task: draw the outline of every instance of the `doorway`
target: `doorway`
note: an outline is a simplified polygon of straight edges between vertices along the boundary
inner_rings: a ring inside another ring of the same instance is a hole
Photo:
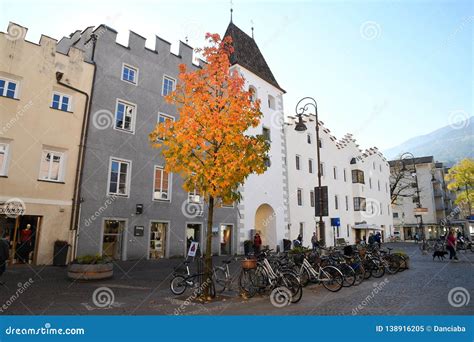
[[[3,235],[8,231],[10,238],[10,244],[11,246],[9,256],[9,260],[11,264],[19,263],[24,264],[36,264],[36,260],[38,249],[38,245],[41,222],[41,216],[29,215],[21,215],[14,218],[4,215],[0,215],[0,227],[2,227],[1,235]]]
[[[126,225],[126,221],[116,220],[105,220],[104,223],[103,238],[102,251],[103,255],[107,256],[115,260],[124,260],[123,249],[125,229]]]
[[[149,259],[157,259],[164,258],[166,254],[166,237],[168,226],[168,222],[161,222],[155,221],[150,223],[150,240]]]
[[[262,241],[262,247],[268,246],[267,247],[275,249],[277,244],[276,233],[276,216],[275,212],[271,206],[267,204],[261,204],[256,211],[254,225],[256,232],[260,234]]]
[[[192,242],[197,242],[199,243],[198,247],[198,251],[200,251],[202,247],[201,240],[201,238],[202,224],[196,223],[188,223],[186,226],[186,256]]]
[[[223,255],[231,255],[232,253],[232,231],[233,225],[226,224],[222,224],[221,223],[219,235],[220,233],[220,254]]]

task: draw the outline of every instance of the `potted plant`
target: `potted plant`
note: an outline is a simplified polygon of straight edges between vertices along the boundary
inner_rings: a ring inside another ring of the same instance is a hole
[[[112,261],[109,257],[105,256],[97,255],[84,255],[74,260],[68,267],[68,278],[76,280],[98,280],[110,278],[113,276],[113,265]]]
[[[406,262],[402,263],[401,268],[405,269],[409,269],[409,261],[410,257],[404,252],[400,251],[397,251],[392,254],[397,255],[398,255],[403,258],[404,261]]]

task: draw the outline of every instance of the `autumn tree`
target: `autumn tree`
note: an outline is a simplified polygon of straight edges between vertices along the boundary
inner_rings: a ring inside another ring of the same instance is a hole
[[[233,51],[231,37],[220,38],[219,34],[207,34],[206,38],[209,45],[196,51],[201,53],[207,62],[203,67],[189,72],[184,64],[179,66],[179,80],[175,91],[166,97],[166,101],[177,106],[179,119],[174,122],[170,120],[157,125],[150,137],[154,147],[161,148],[166,162],[165,169],[169,172],[180,174],[184,181],[183,186],[185,191],[198,190],[203,196],[208,208],[208,215],[205,254],[205,279],[210,282],[212,274],[212,232],[214,207],[220,202],[232,202],[240,200],[239,187],[251,173],[262,174],[266,169],[266,161],[269,145],[263,136],[245,134],[249,129],[257,127],[262,116],[259,100],[253,100],[251,92],[244,89],[245,80],[236,70],[232,70],[229,58]],[[209,287],[206,287],[206,296],[210,295]]]
[[[468,215],[471,215],[474,202],[474,159],[466,158],[461,161],[450,169],[448,173],[445,177],[445,179],[448,183],[448,189],[456,193],[456,197],[455,204],[459,205]]]

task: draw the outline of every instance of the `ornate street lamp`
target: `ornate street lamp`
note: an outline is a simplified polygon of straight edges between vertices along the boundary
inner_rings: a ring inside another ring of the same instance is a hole
[[[317,107],[317,103],[315,99],[311,97],[303,97],[297,104],[295,109],[298,120],[295,127],[295,131],[302,132],[306,131],[307,127],[303,120],[303,115],[310,115],[313,108],[316,121],[316,135],[317,157],[318,183],[319,199],[318,203],[319,207],[319,238],[325,242],[325,225],[323,219],[323,208],[324,204],[323,199],[321,185],[321,170],[320,149],[319,126],[318,112]]]

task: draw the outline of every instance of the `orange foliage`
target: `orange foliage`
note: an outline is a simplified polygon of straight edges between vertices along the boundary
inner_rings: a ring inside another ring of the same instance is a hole
[[[157,125],[149,137],[154,147],[161,148],[166,162],[166,171],[180,174],[185,181],[184,187],[187,192],[196,189],[207,198],[221,198],[225,201],[239,200],[238,188],[245,180],[248,175],[254,173],[261,174],[266,170],[265,161],[269,147],[263,136],[252,136],[245,133],[249,128],[258,126],[262,115],[259,100],[252,102],[250,92],[244,89],[245,80],[238,72],[230,70],[229,57],[233,50],[230,36],[221,40],[219,34],[206,34],[210,46],[196,50],[202,53],[207,62],[201,69],[188,72],[185,65],[180,65],[179,80],[175,91],[166,97],[166,101],[177,106],[180,118],[174,122],[168,121]],[[166,140],[157,140],[164,136]]]

